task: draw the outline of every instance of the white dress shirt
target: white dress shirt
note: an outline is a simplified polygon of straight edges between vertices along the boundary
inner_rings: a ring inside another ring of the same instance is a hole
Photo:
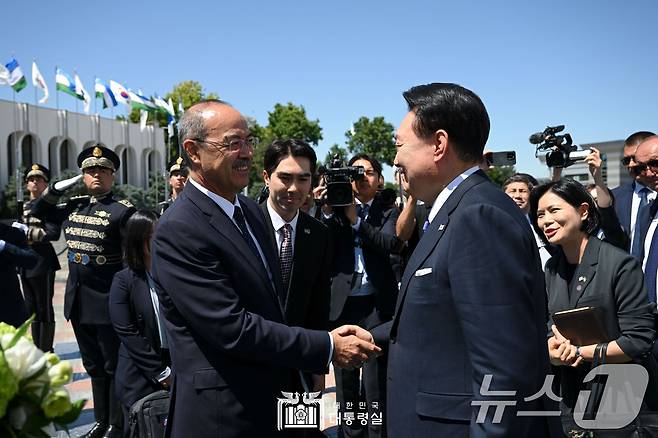
[[[281,218],[279,214],[275,211],[270,202],[269,197],[266,203],[267,207],[275,234],[277,245],[277,250],[280,255],[281,247],[284,237],[283,232],[283,228],[286,224],[290,225],[292,229],[291,236],[291,242],[294,258],[294,245],[296,234],[296,227],[299,216],[299,212],[298,210],[293,219],[289,222],[287,222]]]
[[[435,200],[429,214],[428,218],[428,222],[431,223],[434,218],[438,213],[441,208],[455,189],[467,178],[478,170],[479,170],[479,166],[473,166],[462,173],[452,180],[439,194]]]

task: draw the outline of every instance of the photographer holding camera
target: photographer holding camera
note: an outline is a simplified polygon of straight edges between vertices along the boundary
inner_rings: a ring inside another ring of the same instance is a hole
[[[390,254],[399,252],[404,243],[396,237],[395,227],[399,212],[397,208],[384,205],[377,195],[382,168],[377,160],[365,154],[358,154],[349,161],[349,167],[343,167],[341,161],[334,159],[331,168],[327,169],[322,182],[314,192],[316,199],[324,199],[322,208],[325,222],[330,230],[334,256],[331,271],[331,300],[330,321],[333,326],[339,326],[349,321],[367,329],[392,319],[398,291],[397,281],[390,263]],[[335,369],[337,397],[343,411],[349,411],[345,404],[350,402],[355,408],[366,401],[370,415],[374,406],[378,407],[374,412],[384,412],[386,369],[386,353],[382,356],[364,364],[361,382],[358,370]],[[342,432],[345,436],[362,436],[377,437],[384,436],[384,426],[369,426],[367,431],[356,421],[350,426],[341,424]]]

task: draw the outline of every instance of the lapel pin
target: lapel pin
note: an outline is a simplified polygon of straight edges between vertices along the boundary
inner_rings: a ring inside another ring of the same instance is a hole
[[[438,230],[441,231],[445,228],[445,225],[444,224],[440,224]]]
[[[309,234],[310,236],[310,229],[306,228],[304,228],[304,230],[305,234]]]
[[[580,282],[584,282],[586,281],[586,277],[582,276],[580,276],[578,280]]]

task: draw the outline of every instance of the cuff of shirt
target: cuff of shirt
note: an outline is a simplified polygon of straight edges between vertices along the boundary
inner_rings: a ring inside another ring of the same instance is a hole
[[[161,383],[163,381],[169,377],[171,373],[171,371],[170,367],[167,366],[164,371],[161,372],[156,378],[157,381]]]
[[[361,225],[361,217],[357,217],[356,223],[352,225],[352,227],[354,231],[358,231]]]
[[[330,341],[330,346],[329,359],[327,365],[327,367],[329,367],[332,361],[334,349],[334,342],[331,333],[328,333]]]
[[[0,251],[1,253],[4,249],[5,245],[5,241],[1,239],[0,240]]]

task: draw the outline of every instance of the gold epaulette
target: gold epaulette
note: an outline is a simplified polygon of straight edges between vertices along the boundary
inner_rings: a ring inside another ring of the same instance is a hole
[[[126,199],[121,199],[123,200],[118,200],[119,203],[129,208],[134,207],[134,206],[131,202]]]

